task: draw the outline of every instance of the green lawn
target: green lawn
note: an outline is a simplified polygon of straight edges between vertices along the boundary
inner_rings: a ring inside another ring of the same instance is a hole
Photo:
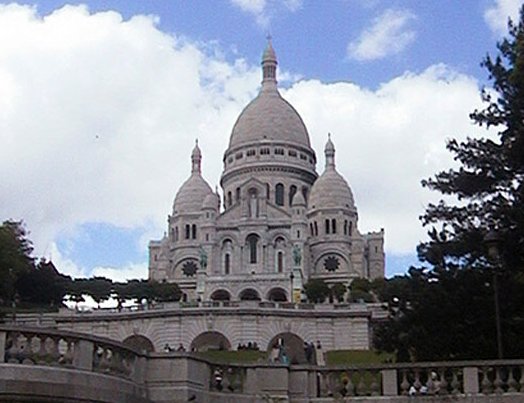
[[[212,350],[197,353],[204,358],[214,361],[222,363],[252,363],[256,362],[260,360],[265,361],[267,360],[267,352],[263,351],[244,350],[236,351]]]
[[[393,360],[393,355],[385,353],[378,353],[374,351],[364,350],[335,350],[326,352],[326,360],[328,365],[339,365],[378,364],[386,362],[389,359]],[[198,355],[210,360],[222,363],[254,363],[260,361],[267,362],[267,352],[263,351],[242,350],[238,351],[230,351],[210,350],[203,352],[199,352]]]
[[[369,364],[378,364],[386,362],[389,360],[394,362],[394,355],[386,353],[378,353],[372,350],[335,350],[326,352],[326,361],[328,365]]]

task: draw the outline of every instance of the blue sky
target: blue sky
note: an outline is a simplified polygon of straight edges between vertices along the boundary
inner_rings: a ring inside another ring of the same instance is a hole
[[[175,193],[189,174],[189,153],[196,137],[203,151],[203,175],[213,187],[219,182],[222,158],[232,125],[245,104],[256,94],[260,79],[259,64],[267,33],[271,34],[279,62],[279,79],[283,95],[296,107],[306,123],[319,160],[317,171],[323,171],[323,146],[330,131],[337,149],[337,165],[352,187],[359,212],[359,226],[362,231],[386,229],[387,274],[403,273],[415,260],[415,247],[426,235],[418,220],[426,204],[439,198],[420,187],[420,180],[454,164],[445,150],[445,139],[470,135],[492,135],[472,126],[467,114],[480,105],[479,89],[488,82],[479,61],[488,53],[495,54],[495,43],[504,35],[508,16],[516,18],[520,0],[441,0],[437,1],[335,0],[93,1],[69,2],[48,0],[41,2],[0,3],[0,141],[0,219],[23,219],[31,233],[37,255],[53,258],[60,270],[75,276],[104,275],[120,279],[147,275],[147,241],[161,238]]]

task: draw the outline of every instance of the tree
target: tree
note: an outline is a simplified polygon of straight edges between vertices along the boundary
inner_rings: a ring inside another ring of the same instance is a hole
[[[58,307],[62,305],[62,302],[68,288],[68,284],[71,282],[71,278],[60,274],[52,262],[42,259],[35,267],[21,274],[18,278],[15,284],[16,289],[21,301],[34,305],[45,305]]]
[[[100,303],[110,298],[113,284],[111,280],[104,277],[96,277],[88,279],[86,283],[86,293],[91,296],[100,308]]]
[[[483,90],[482,96],[487,106],[482,110],[476,110],[469,116],[477,125],[497,131],[496,135],[486,138],[469,138],[460,144],[457,140],[448,141],[447,147],[459,164],[459,168],[441,172],[422,182],[423,186],[446,195],[455,196],[459,203],[452,203],[442,200],[436,205],[430,204],[422,218],[423,225],[430,227],[429,241],[418,246],[421,259],[439,268],[460,267],[486,267],[487,250],[483,241],[489,230],[498,230],[502,240],[500,250],[505,269],[515,271],[524,269],[524,79],[524,5],[518,24],[509,23],[509,36],[497,45],[500,54],[494,59],[487,55],[482,64],[489,72],[489,78],[493,83],[493,90]]]
[[[27,236],[28,234],[22,221],[16,221],[8,220],[3,222],[0,228],[0,277],[2,280],[0,283],[0,303],[8,305],[14,297],[16,292],[15,285],[17,280],[21,275],[30,271],[34,266],[34,259],[32,256],[33,247],[31,242]]]
[[[331,286],[331,287],[330,291],[333,298],[337,300],[337,302],[343,302],[345,293],[346,293],[347,289],[347,287],[342,283],[336,283]]]
[[[390,318],[375,333],[375,343],[380,349],[397,352],[404,359],[424,360],[493,358],[497,355],[495,339],[494,279],[498,281],[503,294],[500,301],[506,358],[521,357],[524,352],[524,344],[518,334],[524,334],[524,54],[524,9],[523,5],[518,24],[509,23],[509,36],[498,44],[499,55],[494,58],[487,56],[482,63],[488,72],[494,88],[481,92],[486,107],[469,115],[475,124],[497,132],[485,138],[468,138],[465,142],[449,141],[447,147],[458,163],[458,168],[440,172],[432,178],[423,181],[422,185],[447,197],[436,204],[430,204],[421,218],[423,225],[428,227],[429,240],[418,246],[419,259],[432,268],[412,268],[403,281],[399,282],[398,296],[389,302]],[[486,235],[495,229],[500,237],[500,259],[495,261],[489,257],[485,239]]]
[[[315,303],[323,303],[330,294],[330,289],[323,279],[310,279],[304,286],[304,291],[307,297],[308,301]]]
[[[175,283],[150,281],[153,289],[153,297],[155,301],[160,302],[168,302],[179,301],[182,295],[182,291],[181,291],[179,286]]]

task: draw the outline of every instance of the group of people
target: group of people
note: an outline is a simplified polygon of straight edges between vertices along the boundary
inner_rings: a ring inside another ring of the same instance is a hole
[[[166,343],[164,347],[164,352],[171,352],[175,351],[175,349],[170,346],[169,343]],[[183,344],[181,342],[176,350],[176,351],[183,352],[187,351],[186,350]]]
[[[237,350],[247,350],[258,351],[260,350],[259,347],[256,342],[248,342],[247,344],[239,343],[237,347]]]
[[[324,365],[322,350],[322,346],[320,340],[317,340],[316,347],[313,342],[304,341],[304,351],[306,360],[308,364],[313,364]]]

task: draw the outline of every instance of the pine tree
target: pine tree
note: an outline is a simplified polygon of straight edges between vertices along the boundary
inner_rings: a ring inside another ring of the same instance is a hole
[[[496,45],[500,53],[494,59],[488,55],[482,63],[489,73],[492,89],[482,91],[482,97],[487,106],[483,109],[474,111],[470,116],[477,125],[491,129],[496,135],[483,138],[469,138],[464,142],[450,140],[446,146],[460,166],[456,169],[440,172],[433,178],[423,181],[423,186],[457,198],[459,202],[454,204],[442,200],[436,205],[430,204],[422,218],[423,225],[430,227],[429,241],[420,245],[418,250],[421,260],[429,262],[437,268],[464,267],[485,267],[487,250],[484,240],[488,232],[495,230],[501,239],[500,251],[505,270],[524,271],[524,96],[524,5],[517,25],[509,21],[509,36]]]

